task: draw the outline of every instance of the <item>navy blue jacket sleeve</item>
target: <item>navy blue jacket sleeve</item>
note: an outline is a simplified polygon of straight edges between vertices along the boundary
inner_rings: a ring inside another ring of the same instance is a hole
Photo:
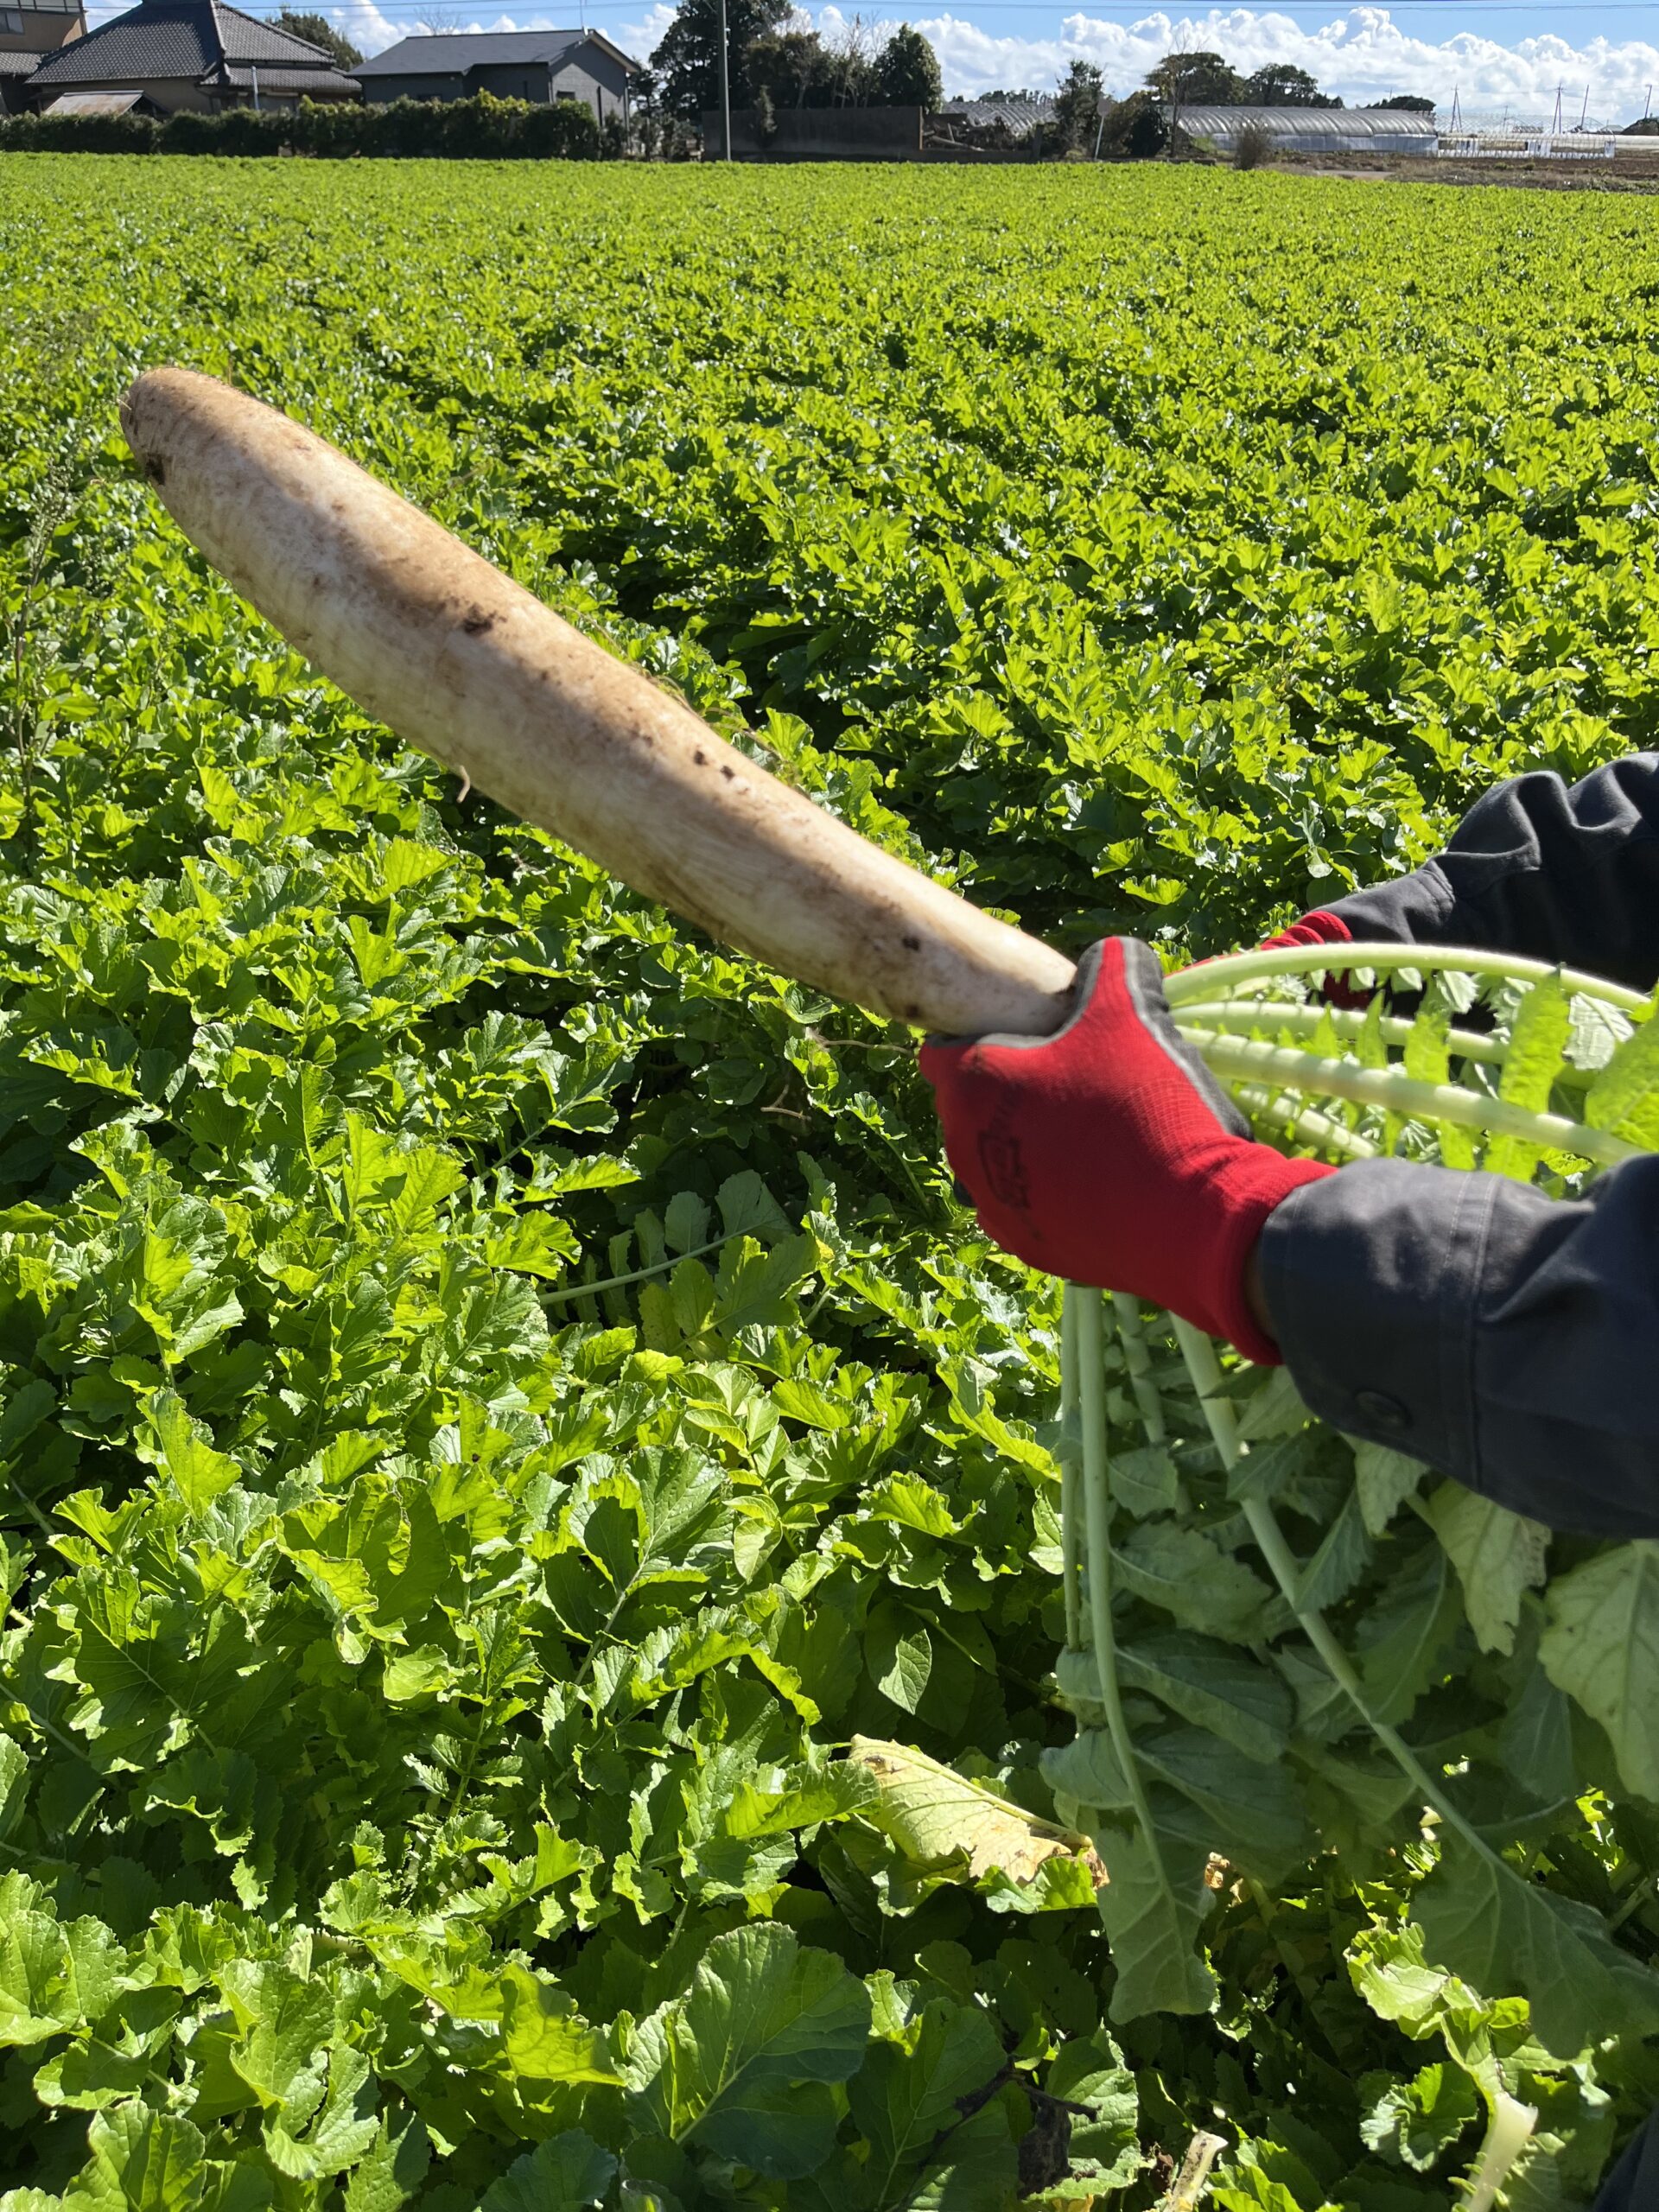
[[[1295,1192],[1268,1220],[1262,1243],[1264,1295],[1291,1372],[1312,1408],[1345,1430],[1413,1453],[1482,1493],[1554,1528],[1607,1537],[1659,1535],[1659,1159],[1629,1163],[1600,1179],[1584,1204],[1559,1204],[1505,1179],[1385,1160],[1363,1162]],[[1356,893],[1332,907],[1357,938],[1468,944],[1586,969],[1645,991],[1659,981],[1659,754],[1642,753],[1597,772],[1570,790],[1554,774],[1533,774],[1493,790],[1474,806],[1444,854],[1405,878]],[[1593,2212],[1659,2212],[1659,2113],[1629,2145],[1597,2197]]]
[[[1344,1430],[1413,1454],[1481,1493],[1556,1529],[1605,1537],[1659,1535],[1659,1155],[1603,1175],[1584,1203],[1559,1203],[1507,1179],[1386,1160],[1361,1162],[1297,1192],[1268,1218],[1261,1245],[1264,1297],[1286,1362],[1310,1407]],[[1492,791],[1475,806],[1442,855],[1402,880],[1361,892],[1332,907],[1357,938],[1464,944],[1578,967],[1646,990],[1659,978],[1659,754],[1642,753],[1597,772],[1570,790],[1554,774],[1532,774]]]
[[[1629,2145],[1597,2197],[1592,2212],[1651,2212],[1659,2206],[1659,2113],[1656,2113]]]
[[[1531,773],[1495,788],[1473,806],[1444,853],[1407,876],[1353,893],[1329,907],[1357,938],[1470,945],[1578,968],[1644,991],[1659,981],[1659,753],[1644,752],[1599,770],[1569,789],[1555,773]]]
[[[1559,1202],[1507,1179],[1385,1159],[1357,1162],[1295,1192],[1268,1217],[1261,1243],[1263,1292],[1274,1332],[1295,1382],[1313,1411],[1339,1428],[1410,1453],[1484,1496],[1559,1529],[1607,1538],[1659,1535],[1659,1158],[1630,1161],[1601,1177],[1585,1202]]]

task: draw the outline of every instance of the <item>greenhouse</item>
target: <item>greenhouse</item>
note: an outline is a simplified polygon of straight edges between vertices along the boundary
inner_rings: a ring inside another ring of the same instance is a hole
[[[1174,119],[1190,139],[1211,142],[1221,152],[1230,152],[1245,130],[1257,129],[1271,141],[1274,150],[1314,153],[1432,156],[1437,149],[1438,133],[1433,115],[1410,110],[1237,105],[1181,105]]]

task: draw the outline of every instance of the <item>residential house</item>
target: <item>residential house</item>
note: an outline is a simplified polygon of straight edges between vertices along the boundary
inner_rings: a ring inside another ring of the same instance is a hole
[[[356,68],[367,102],[379,105],[402,99],[451,101],[487,92],[497,97],[547,105],[563,99],[584,101],[601,123],[613,115],[629,119],[632,83],[642,67],[597,31],[556,30],[420,34],[407,36]]]
[[[21,111],[26,104],[22,88],[46,55],[84,34],[86,27],[80,0],[0,0],[0,114]]]
[[[211,112],[234,106],[290,107],[303,99],[321,101],[359,99],[361,87],[321,48],[218,0],[141,0],[141,4],[88,32],[42,61],[27,81],[28,105],[48,111],[60,95],[130,94],[128,103],[165,114],[186,109]]]

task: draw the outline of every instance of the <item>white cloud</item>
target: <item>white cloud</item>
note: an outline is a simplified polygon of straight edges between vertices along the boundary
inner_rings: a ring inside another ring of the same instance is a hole
[[[607,30],[607,34],[628,54],[642,60],[646,60],[662,39],[673,19],[677,9],[667,0],[655,0],[653,3],[639,20]]]
[[[404,33],[404,28],[391,21],[382,14],[372,0],[362,0],[362,3],[350,8],[334,7],[327,10],[327,18],[365,57],[376,54],[394,44]]]
[[[1244,75],[1269,62],[1289,62],[1307,70],[1326,91],[1353,105],[1402,92],[1423,93],[1448,111],[1455,90],[1465,113],[1508,110],[1549,119],[1558,86],[1565,86],[1564,111],[1576,123],[1587,86],[1591,120],[1620,124],[1641,114],[1649,85],[1659,83],[1659,45],[1639,40],[1616,42],[1600,35],[1577,44],[1549,33],[1508,45],[1468,30],[1441,40],[1425,38],[1395,21],[1386,7],[1356,4],[1318,27],[1304,27],[1285,14],[1234,6],[1179,17],[1160,10],[1130,23],[1109,22],[1077,11],[1059,18],[1055,34],[1046,37],[995,34],[952,14],[910,16],[937,48],[947,92],[972,93],[996,87],[1052,87],[1074,57],[1100,65],[1109,90],[1122,95],[1139,86],[1150,67],[1178,43],[1218,51]],[[613,34],[627,50],[645,58],[660,38],[674,10],[658,0],[645,16]],[[850,1],[816,10],[813,18],[822,28],[838,26],[850,10]],[[876,13],[897,21],[902,10],[879,0]]]
[[[1465,111],[1510,107],[1548,118],[1559,85],[1566,85],[1565,105],[1575,123],[1586,86],[1592,118],[1625,121],[1641,112],[1648,86],[1659,79],[1659,45],[1596,37],[1576,48],[1567,38],[1549,34],[1506,45],[1470,31],[1432,41],[1396,23],[1386,8],[1358,4],[1318,28],[1305,28],[1286,15],[1234,8],[1178,18],[1159,11],[1130,24],[1111,23],[1077,12],[1065,16],[1055,38],[997,37],[951,14],[917,21],[937,48],[949,91],[1052,85],[1072,59],[1081,57],[1101,66],[1109,90],[1122,95],[1140,84],[1148,68],[1178,43],[1218,51],[1243,74],[1270,62],[1288,62],[1309,71],[1325,89],[1353,105],[1398,92],[1424,93],[1448,110],[1455,89]]]
[[[398,0],[397,18],[389,18],[372,0],[346,0],[346,4],[330,4],[322,0],[322,10],[330,21],[366,55],[378,54],[404,37],[418,34],[423,29],[412,0]],[[452,0],[432,0],[432,10],[444,29],[468,32],[569,29],[580,20],[579,0],[553,11],[472,14]],[[677,11],[671,0],[655,0],[637,20],[620,25],[601,22],[595,25],[625,51],[644,60],[662,38]],[[124,12],[131,0],[94,0],[105,16]],[[288,4],[301,8],[319,5],[319,0],[288,0]]]

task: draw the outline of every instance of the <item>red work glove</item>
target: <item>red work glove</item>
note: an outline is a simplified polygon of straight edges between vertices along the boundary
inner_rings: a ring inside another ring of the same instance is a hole
[[[1290,947],[1352,942],[1352,932],[1338,915],[1325,910],[1313,910],[1285,930],[1264,939],[1258,949],[1264,950]],[[1321,994],[1328,1003],[1344,1009],[1363,1010],[1373,995],[1370,988],[1355,988],[1344,976],[1327,972]]]
[[[1315,909],[1286,929],[1263,940],[1258,949],[1262,950],[1327,944],[1351,942],[1352,934],[1345,923],[1333,912]]]
[[[1030,1265],[1082,1283],[1135,1294],[1235,1344],[1253,1361],[1277,1363],[1278,1352],[1251,1315],[1245,1292],[1245,1268],[1268,1215],[1296,1187],[1335,1171],[1313,1160],[1291,1160],[1249,1137],[1245,1120],[1174,1027],[1155,954],[1134,938],[1107,938],[1080,962],[1071,1019],[1048,1039],[929,1039],[919,1063],[935,1092],[949,1160],[990,1236]]]

